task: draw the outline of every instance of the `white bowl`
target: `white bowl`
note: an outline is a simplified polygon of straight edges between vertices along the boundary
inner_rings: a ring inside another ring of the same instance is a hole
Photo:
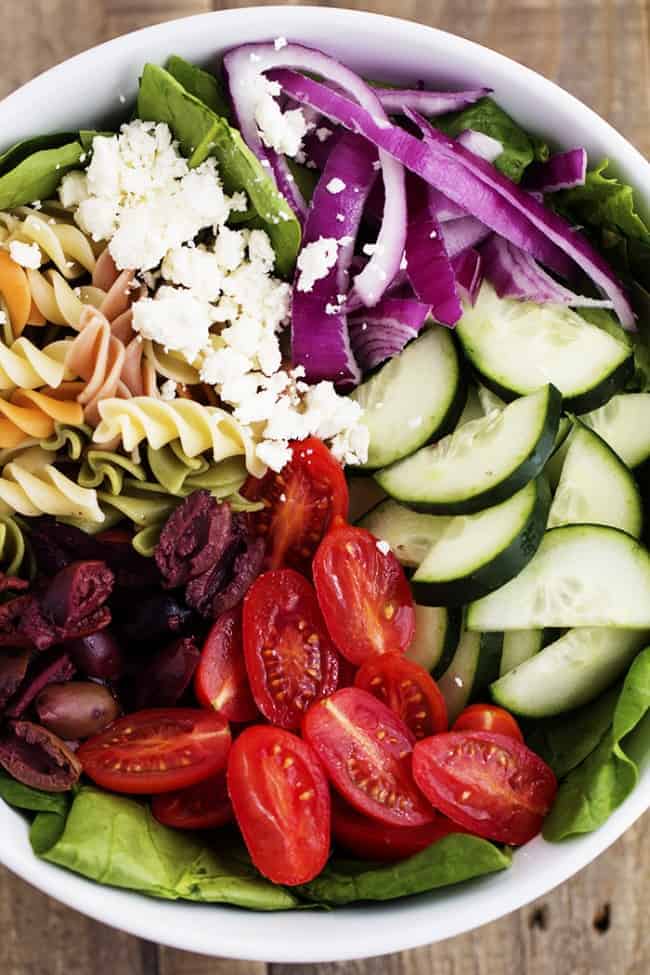
[[[646,210],[650,210],[650,165],[630,144],[596,114],[554,84],[513,61],[466,40],[413,23],[360,12],[292,6],[242,9],[202,15],[153,27],[117,39],[82,54],[41,75],[0,103],[0,128],[3,144],[44,131],[97,127],[99,122],[124,111],[119,97],[134,98],[139,74],[146,61],[163,62],[172,52],[209,65],[219,53],[238,43],[283,36],[322,48],[368,76],[412,83],[420,79],[432,86],[492,86],[500,103],[525,125],[564,147],[585,145],[592,162],[608,156],[622,177],[637,187]],[[457,935],[511,912],[563,882],[603,852],[650,807],[650,768],[647,764],[636,790],[598,832],[554,846],[538,838],[517,853],[510,871],[434,893],[385,904],[344,908],[329,912],[308,911],[266,914],[224,907],[164,902],[95,884],[37,859],[31,852],[24,820],[0,802],[0,861],[25,880],[64,903],[96,919],[155,942],[210,955],[274,962],[321,962],[365,957],[411,948]]]

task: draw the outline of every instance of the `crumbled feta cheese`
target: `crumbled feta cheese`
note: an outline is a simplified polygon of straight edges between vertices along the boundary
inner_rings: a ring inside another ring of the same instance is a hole
[[[280,51],[282,49],[287,46],[287,39],[283,36],[278,36],[274,41],[274,47],[276,51]]]
[[[327,191],[332,194],[336,195],[342,192],[346,187],[346,183],[338,177],[335,177],[330,180],[326,186]]]
[[[275,82],[270,81],[261,74],[256,81],[254,116],[263,144],[277,152],[294,158],[302,147],[302,141],[307,132],[307,122],[301,109],[293,109],[283,112],[275,99],[281,92],[280,86]]]
[[[42,257],[40,249],[37,244],[33,243],[30,244],[19,241],[11,241],[9,245],[9,252],[12,260],[23,267],[30,269],[35,269],[39,268],[42,262]]]
[[[273,268],[275,261],[275,254],[268,235],[263,230],[254,230],[250,232],[248,240],[248,253],[249,259],[253,264],[257,263],[263,268],[265,272],[270,272]]]
[[[161,269],[163,277],[174,284],[187,288],[194,293],[197,297],[207,301],[217,300],[220,295],[223,278],[222,268],[216,254],[202,247],[191,248],[187,246],[180,246],[169,251],[163,261]]]
[[[429,237],[431,239],[436,239],[438,235],[436,230],[435,229],[430,232]]]
[[[194,296],[190,291],[165,285],[160,287],[154,298],[142,298],[133,305],[133,329],[143,337],[157,342],[167,350],[179,351],[189,362],[193,362],[209,341],[209,330],[213,321],[210,305]]]
[[[266,440],[257,445],[256,451],[257,457],[272,470],[279,473],[292,458],[292,449],[285,443]]]
[[[381,169],[381,161],[378,159],[372,163],[373,170],[378,171]]]
[[[336,220],[341,223],[345,222],[345,214],[343,213],[337,213],[336,216]]]
[[[297,284],[297,290],[304,292],[311,292],[315,282],[327,276],[330,270],[336,264],[339,242],[334,238],[321,238],[316,241],[306,245],[299,254],[297,261],[297,267],[300,273]]]
[[[384,555],[388,555],[391,550],[390,545],[387,541],[379,538],[376,542],[376,547],[380,552],[380,553]]]
[[[246,243],[245,234],[241,231],[232,230],[227,227],[222,227],[216,240],[214,250],[218,263],[227,271],[233,271],[240,266],[244,259]]]
[[[332,130],[325,127],[320,127],[315,130],[316,135],[320,143],[325,142],[333,134]]]
[[[368,243],[363,246],[362,250],[365,255],[371,256],[375,253],[377,248],[375,244],[370,244]]]
[[[170,401],[175,399],[177,390],[176,381],[169,379],[162,383],[160,390],[161,399],[165,401]]]

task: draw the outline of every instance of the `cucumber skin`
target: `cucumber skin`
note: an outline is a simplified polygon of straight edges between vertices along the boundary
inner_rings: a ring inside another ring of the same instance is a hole
[[[448,668],[453,658],[461,636],[463,616],[461,611],[454,608],[450,608],[448,614],[448,625],[442,654],[437,664],[431,672],[433,678],[437,680]]]
[[[536,553],[546,529],[546,525],[551,504],[551,493],[545,478],[539,477],[536,482],[537,488],[537,498],[525,528],[496,558],[470,575],[459,579],[440,582],[416,582],[410,579],[415,601],[423,605],[442,606],[462,606],[499,588],[518,574]]]
[[[519,490],[538,476],[553,453],[562,410],[562,398],[558,389],[549,383],[546,420],[543,431],[533,450],[511,474],[500,483],[470,498],[456,502],[431,503],[414,501],[393,495],[388,491],[389,496],[414,510],[432,514],[473,514],[507,500]],[[381,488],[387,490],[381,479],[382,471],[390,471],[390,466],[377,473],[376,479]],[[439,602],[434,605],[445,605]]]
[[[606,403],[615,395],[623,391],[628,381],[634,373],[634,364],[633,355],[631,354],[599,383],[591,389],[572,397],[567,397],[563,399],[564,410],[578,415],[590,412],[597,409]],[[484,386],[507,402],[511,402],[525,394],[503,386],[492,378],[480,372],[466,353],[467,361],[471,363],[472,372]]]
[[[469,697],[470,702],[485,692],[499,676],[502,656],[504,634],[500,632],[486,632],[481,634],[480,645],[480,651],[478,663]]]

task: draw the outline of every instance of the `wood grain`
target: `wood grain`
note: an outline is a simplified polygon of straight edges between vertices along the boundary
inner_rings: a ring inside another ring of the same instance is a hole
[[[650,971],[650,939],[647,933],[647,905],[650,900],[650,819],[648,815],[604,856],[562,887],[531,906],[475,932],[441,944],[401,954],[349,964],[291,967],[210,959],[156,946],[106,928],[73,912],[0,869],[0,972],[4,975],[92,975],[109,971],[122,975],[268,975],[339,975],[602,975],[647,975]],[[649,0],[356,0],[343,4],[420,21],[463,35],[505,53],[560,83],[604,116],[643,152],[650,155]],[[54,63],[105,39],[155,22],[228,6],[248,6],[247,1],[222,4],[208,0],[23,0],[17,3],[3,3],[3,28],[0,38],[0,97]]]

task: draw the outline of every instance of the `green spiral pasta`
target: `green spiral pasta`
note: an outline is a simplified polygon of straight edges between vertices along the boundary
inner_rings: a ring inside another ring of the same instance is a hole
[[[33,559],[23,529],[15,518],[7,515],[0,517],[0,565],[4,573],[11,576],[22,575],[31,578],[34,570]]]
[[[92,436],[92,428],[86,425],[82,425],[78,427],[70,427],[60,424],[55,424],[55,431],[50,437],[39,442],[42,448],[55,454],[63,451],[67,458],[74,461],[80,460],[87,445]]]

